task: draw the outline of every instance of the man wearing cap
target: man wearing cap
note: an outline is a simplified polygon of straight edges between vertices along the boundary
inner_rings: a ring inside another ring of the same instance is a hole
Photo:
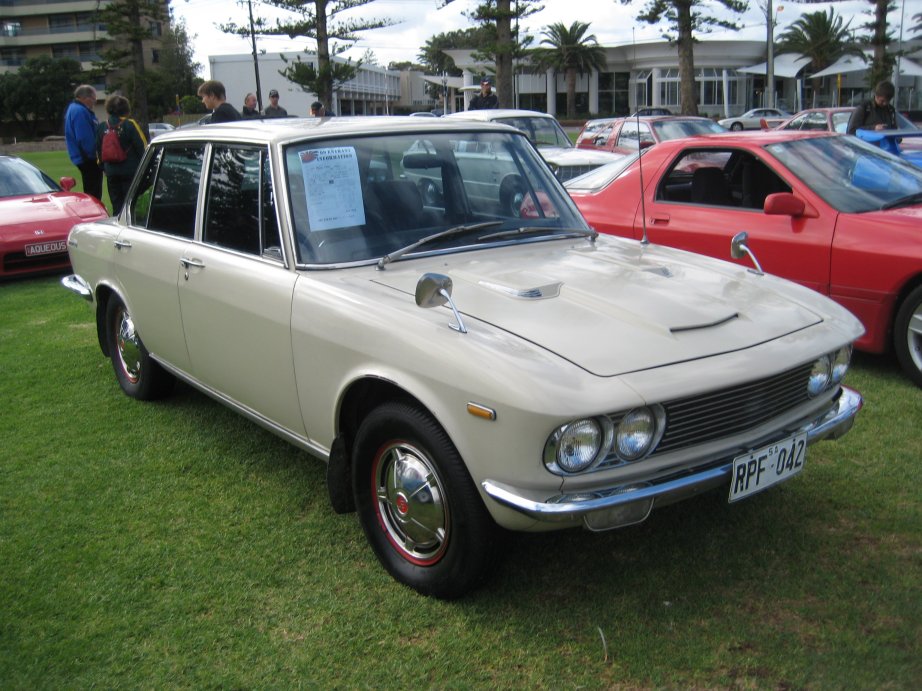
[[[310,115],[314,117],[326,117],[325,109],[322,103],[318,101],[316,101],[311,104],[310,109]]]
[[[484,78],[481,82],[481,92],[471,99],[468,110],[495,109],[499,107],[497,96],[492,91],[492,85],[488,78]]]
[[[287,117],[288,113],[286,109],[278,105],[279,99],[279,92],[273,88],[269,93],[270,104],[264,109],[264,115],[270,118]]]

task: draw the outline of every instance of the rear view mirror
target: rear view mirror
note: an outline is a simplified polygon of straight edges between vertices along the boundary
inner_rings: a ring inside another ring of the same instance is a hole
[[[783,192],[768,195],[765,199],[763,210],[766,215],[785,215],[793,217],[797,217],[803,215],[805,210],[805,202],[791,193]]]
[[[439,307],[447,304],[452,310],[457,323],[449,323],[449,327],[461,333],[467,333],[467,330],[451,297],[452,285],[451,278],[443,274],[425,273],[419,280],[416,287],[415,296],[416,303],[419,307],[426,308]]]
[[[762,276],[764,273],[757,259],[748,246],[748,235],[745,231],[741,231],[731,238],[731,247],[730,251],[732,259],[741,259],[748,256],[755,266],[755,270],[751,269],[749,270]]]

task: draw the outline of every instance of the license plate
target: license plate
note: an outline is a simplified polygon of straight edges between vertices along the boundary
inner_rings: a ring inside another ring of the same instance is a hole
[[[66,240],[60,240],[58,241],[53,241],[29,244],[25,245],[25,256],[33,256],[52,253],[63,252],[67,250]]]
[[[733,502],[777,484],[799,473],[803,468],[806,454],[807,438],[805,434],[800,434],[739,456],[734,458],[729,501]]]

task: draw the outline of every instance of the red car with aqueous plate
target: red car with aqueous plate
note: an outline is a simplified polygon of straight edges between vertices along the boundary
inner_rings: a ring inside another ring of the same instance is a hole
[[[72,177],[62,177],[59,184],[26,161],[15,156],[0,156],[0,279],[22,275],[63,270],[70,266],[66,243],[69,231],[77,223],[107,218],[109,214],[101,203],[87,194],[70,192],[76,183]]]
[[[904,370],[914,382],[922,387],[922,171],[853,137],[828,133],[777,131],[718,135],[663,142],[643,153],[568,182],[566,187],[583,214],[598,231],[640,239],[646,231],[649,241],[728,259],[730,238],[740,230],[749,233],[749,244],[765,271],[793,280],[832,297],[859,317],[867,330],[855,347],[876,354],[893,347]],[[640,195],[641,178],[644,186],[643,204]]]

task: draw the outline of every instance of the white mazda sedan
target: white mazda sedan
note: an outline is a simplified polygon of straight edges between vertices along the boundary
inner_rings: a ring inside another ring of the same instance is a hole
[[[337,512],[356,511],[373,552],[394,578],[424,594],[451,599],[472,590],[495,568],[503,528],[527,532],[580,526],[597,532],[641,522],[657,507],[715,488],[733,503],[797,475],[809,462],[809,444],[846,433],[861,405],[861,396],[842,384],[860,324],[850,313],[819,294],[753,269],[646,243],[595,234],[522,131],[501,125],[443,118],[343,118],[211,124],[162,134],[150,144],[120,217],[74,227],[67,242],[75,273],[62,282],[91,303],[101,345],[125,394],[138,399],[163,397],[178,377],[327,463],[330,501]]]

